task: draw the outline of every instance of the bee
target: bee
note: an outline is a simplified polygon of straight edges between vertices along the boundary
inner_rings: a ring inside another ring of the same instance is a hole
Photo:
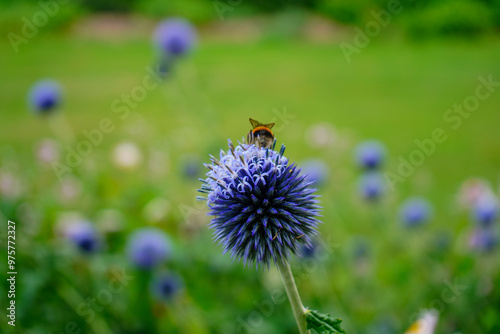
[[[263,148],[271,148],[274,142],[274,135],[271,129],[275,124],[275,123],[264,124],[251,118],[248,118],[253,128],[247,135],[247,143],[256,145]]]

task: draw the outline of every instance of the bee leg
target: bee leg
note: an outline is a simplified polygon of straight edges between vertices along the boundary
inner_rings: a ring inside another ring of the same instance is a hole
[[[254,142],[254,136],[252,131],[250,131],[247,135],[246,141],[247,139],[247,144],[253,144]]]

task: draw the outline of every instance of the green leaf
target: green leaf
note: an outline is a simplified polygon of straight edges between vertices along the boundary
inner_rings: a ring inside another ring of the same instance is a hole
[[[342,329],[341,325],[342,319],[333,319],[330,315],[326,315],[314,310],[307,310],[305,316],[306,314],[307,329],[313,329],[320,333],[327,333],[325,334],[334,333],[338,333],[345,334],[346,332]]]

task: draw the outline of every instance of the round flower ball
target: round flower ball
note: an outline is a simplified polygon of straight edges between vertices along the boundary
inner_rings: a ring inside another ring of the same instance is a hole
[[[495,234],[493,229],[488,228],[476,227],[470,236],[469,240],[469,244],[470,248],[476,251],[485,253],[490,252],[495,248],[498,242],[498,238]]]
[[[473,218],[479,225],[486,227],[491,226],[498,216],[499,211],[498,202],[496,198],[492,196],[483,196],[475,203],[472,210]]]
[[[154,297],[160,300],[170,301],[179,293],[183,286],[182,280],[177,274],[163,272],[158,275],[153,279],[152,288],[151,287],[153,297]]]
[[[196,42],[196,32],[193,26],[186,20],[178,18],[171,18],[163,21],[158,25],[154,33],[154,43],[161,52],[168,56],[173,56],[178,57],[186,54],[193,49]]]
[[[155,228],[141,228],[132,233],[128,241],[127,248],[128,257],[133,264],[142,269],[149,269],[154,267],[166,260],[171,255],[171,245],[169,240],[165,233],[159,229]]]
[[[299,253],[302,244],[311,245],[311,236],[317,235],[318,215],[319,208],[315,190],[309,187],[310,183],[294,164],[289,164],[288,159],[283,156],[285,148],[283,144],[279,152],[272,149],[259,148],[252,144],[241,144],[235,148],[230,141],[228,152],[221,151],[219,160],[212,158],[212,164],[206,165],[209,170],[200,191],[207,194],[207,200],[210,210],[209,215],[214,216],[209,226],[215,230],[214,237],[224,248],[224,252],[230,252],[233,258],[241,259],[245,265],[252,263],[269,266],[271,262],[282,263],[288,259],[290,255]]]
[[[358,192],[362,198],[368,201],[375,201],[379,199],[383,195],[384,189],[384,181],[382,177],[379,173],[375,172],[369,172],[362,175],[359,180],[358,185]]]
[[[134,170],[142,163],[143,157],[142,153],[139,147],[135,143],[131,142],[123,142],[115,146],[112,153],[112,159],[114,164],[119,168],[125,170]]]
[[[430,220],[432,212],[432,208],[430,204],[426,199],[414,197],[409,199],[402,204],[400,211],[400,216],[401,220],[405,225],[409,227],[413,227],[421,225],[425,223]]]
[[[54,111],[60,104],[61,102],[62,91],[61,87],[57,81],[50,79],[45,79],[37,82],[33,85],[29,92],[28,97],[28,103],[31,109],[36,113],[43,114],[47,114]]]
[[[384,161],[386,154],[386,150],[384,145],[380,142],[376,140],[370,140],[360,143],[355,149],[355,155],[356,161],[359,166],[364,169],[376,169],[380,167]]]
[[[64,231],[64,234],[68,240],[69,240],[80,249],[83,253],[91,253],[95,251],[99,248],[100,244],[99,235],[94,225],[88,221],[82,220],[84,221],[77,221],[73,222],[66,227]]]

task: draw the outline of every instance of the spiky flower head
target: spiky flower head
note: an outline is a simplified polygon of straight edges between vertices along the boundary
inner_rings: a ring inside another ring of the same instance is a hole
[[[364,169],[376,169],[380,167],[384,161],[386,153],[385,146],[380,142],[376,140],[369,140],[361,143],[357,146],[355,150],[355,154],[356,160],[359,166]]]
[[[80,221],[76,221],[67,226],[64,232],[65,236],[80,249],[83,253],[91,253],[95,251],[99,248],[100,244],[99,235],[93,224],[87,221],[84,220]]]
[[[178,57],[176,56],[181,56],[187,53],[193,48],[196,41],[196,32],[193,26],[186,20],[178,18],[171,18],[163,21],[158,25],[154,33],[154,41],[157,46],[164,55]]]
[[[497,218],[499,214],[499,207],[497,199],[491,195],[486,195],[479,198],[476,202],[473,207],[472,215],[474,220],[480,225],[486,227],[491,226]]]
[[[377,201],[383,195],[384,191],[384,182],[380,174],[376,172],[366,172],[360,177],[358,185],[358,191],[362,198],[368,201]]]
[[[28,97],[28,102],[32,110],[36,113],[43,114],[47,114],[53,111],[57,108],[61,101],[61,87],[57,81],[50,79],[44,79],[39,81],[34,84],[29,92]]]
[[[406,200],[402,205],[400,211],[400,216],[403,223],[404,224],[409,227],[415,227],[427,222],[431,218],[432,212],[432,208],[429,202],[423,198],[416,197]]]
[[[180,291],[182,289],[183,285],[182,279],[176,274],[163,272],[156,276],[152,283],[151,291],[153,296],[154,297],[159,299],[168,301],[173,299]]]
[[[164,232],[156,228],[141,228],[132,233],[128,241],[127,248],[128,255],[132,263],[141,268],[148,269],[155,267],[169,257],[171,253],[171,247],[169,239]]]
[[[271,262],[286,261],[289,256],[300,252],[300,245],[311,244],[311,236],[317,234],[316,228],[319,222],[317,219],[319,208],[314,189],[309,187],[311,183],[307,181],[295,164],[290,164],[287,158],[283,156],[285,149],[284,144],[279,152],[274,151],[274,147],[267,149],[250,144],[240,144],[235,148],[229,140],[229,151],[221,151],[219,160],[211,156],[212,164],[204,164],[209,170],[200,191],[207,194],[207,200],[210,210],[209,215],[214,216],[209,226],[215,230],[213,238],[223,244],[224,252],[230,251],[233,258],[241,259],[244,263],[269,266]]]

